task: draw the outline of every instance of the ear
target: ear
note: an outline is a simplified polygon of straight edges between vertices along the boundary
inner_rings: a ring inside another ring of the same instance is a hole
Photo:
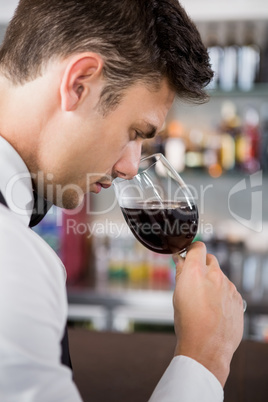
[[[83,53],[73,56],[69,61],[64,71],[62,78],[60,87],[61,103],[61,107],[63,111],[74,111],[82,101],[83,101],[90,91],[90,87],[93,81],[101,76],[103,65],[103,60],[99,54],[88,52],[87,53]]]

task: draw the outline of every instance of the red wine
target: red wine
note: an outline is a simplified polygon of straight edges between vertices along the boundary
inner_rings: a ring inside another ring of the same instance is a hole
[[[143,202],[136,204],[136,208],[121,208],[125,219],[128,225],[135,236],[143,245],[154,252],[166,254],[172,254],[186,249],[190,245],[196,234],[198,226],[198,212],[195,206],[190,206],[185,202],[174,202],[166,201],[162,203],[152,202]]]

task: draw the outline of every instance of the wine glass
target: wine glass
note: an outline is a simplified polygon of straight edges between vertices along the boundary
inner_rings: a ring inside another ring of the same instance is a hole
[[[192,242],[196,234],[198,227],[198,210],[193,196],[181,177],[162,154],[158,153],[144,158],[140,161],[139,173],[130,180],[116,178],[113,182],[118,202],[127,223],[135,237],[146,247],[154,252],[166,254],[183,253]]]
[[[178,253],[184,256],[187,249],[192,242],[197,232],[198,226],[198,209],[193,196],[181,177],[168,161],[162,154],[158,153],[141,159],[138,174],[129,180],[118,178],[114,179],[113,182],[117,199],[122,212],[127,223],[132,232],[139,242],[149,249],[155,252],[165,254],[171,254]],[[248,304],[243,299],[244,313]]]

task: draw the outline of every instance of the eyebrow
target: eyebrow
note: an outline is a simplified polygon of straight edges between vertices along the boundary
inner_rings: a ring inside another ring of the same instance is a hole
[[[157,130],[157,127],[153,125],[152,124],[145,121],[143,121],[144,123],[147,127],[147,128],[143,133],[144,138],[149,139],[153,138],[156,134]]]

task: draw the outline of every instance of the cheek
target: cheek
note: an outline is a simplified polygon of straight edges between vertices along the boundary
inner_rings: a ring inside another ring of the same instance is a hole
[[[122,156],[129,142],[129,138],[125,138],[126,136],[122,138],[119,137],[119,138],[114,135],[113,137],[109,137],[107,140],[103,138],[103,139],[99,148],[98,156],[96,155],[98,160],[97,164],[102,166],[106,166],[106,169],[110,170],[113,166]]]

